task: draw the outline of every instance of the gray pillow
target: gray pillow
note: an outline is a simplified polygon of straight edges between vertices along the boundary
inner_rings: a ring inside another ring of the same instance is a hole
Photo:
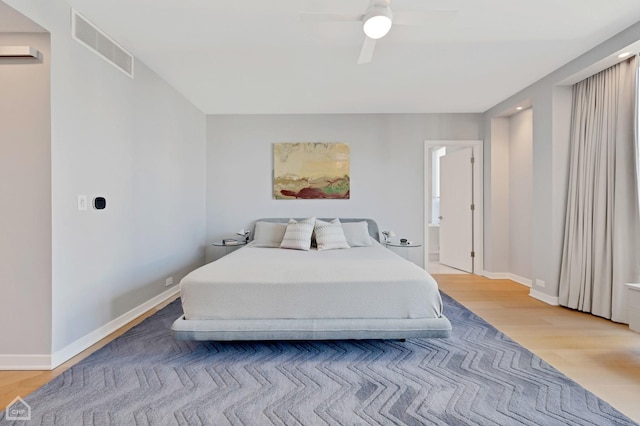
[[[269,247],[278,248],[282,242],[286,230],[287,224],[283,223],[274,223],[259,221],[255,223],[254,234],[254,247]]]
[[[356,247],[371,246],[372,242],[371,237],[368,231],[368,224],[365,220],[360,222],[346,222],[342,223],[342,227],[348,244],[352,247]]]

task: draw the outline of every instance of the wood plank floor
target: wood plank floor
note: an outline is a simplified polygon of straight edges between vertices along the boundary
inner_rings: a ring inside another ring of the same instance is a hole
[[[497,328],[606,401],[631,418],[640,423],[640,350],[640,334],[630,331],[628,327],[586,314],[548,305],[528,296],[529,288],[508,280],[492,280],[472,275],[435,275],[441,289]],[[18,395],[24,397],[161,308],[166,303],[119,330],[53,371],[0,371],[0,406],[4,408]]]
[[[493,280],[471,275],[434,275],[442,290],[501,331],[598,396],[640,424],[640,334],[631,331],[627,325],[617,324],[607,320],[561,307],[551,306],[528,296],[529,288],[508,280]]]

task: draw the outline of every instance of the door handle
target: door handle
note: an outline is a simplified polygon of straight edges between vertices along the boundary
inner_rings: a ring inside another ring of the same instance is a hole
[[[439,216],[438,219],[441,220],[443,219],[443,216]]]

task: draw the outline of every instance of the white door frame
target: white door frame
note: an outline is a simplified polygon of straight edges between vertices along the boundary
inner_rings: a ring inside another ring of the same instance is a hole
[[[431,208],[431,197],[427,196],[427,189],[432,187],[432,169],[431,165],[432,161],[429,149],[444,146],[467,147],[473,148],[472,149],[475,160],[473,173],[474,185],[473,190],[475,207],[473,225],[474,231],[473,244],[475,253],[474,266],[474,274],[479,275],[484,275],[484,262],[483,201],[483,140],[424,140],[424,213],[423,217],[424,237],[424,260],[425,270],[428,270],[429,258],[429,234],[428,219]]]

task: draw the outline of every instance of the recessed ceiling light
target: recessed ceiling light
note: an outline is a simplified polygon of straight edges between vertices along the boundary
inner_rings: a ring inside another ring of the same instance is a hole
[[[633,53],[631,52],[625,52],[620,54],[619,53],[618,58],[624,58],[629,56]]]
[[[523,109],[523,107],[521,106],[520,106],[515,109],[519,111]]]

